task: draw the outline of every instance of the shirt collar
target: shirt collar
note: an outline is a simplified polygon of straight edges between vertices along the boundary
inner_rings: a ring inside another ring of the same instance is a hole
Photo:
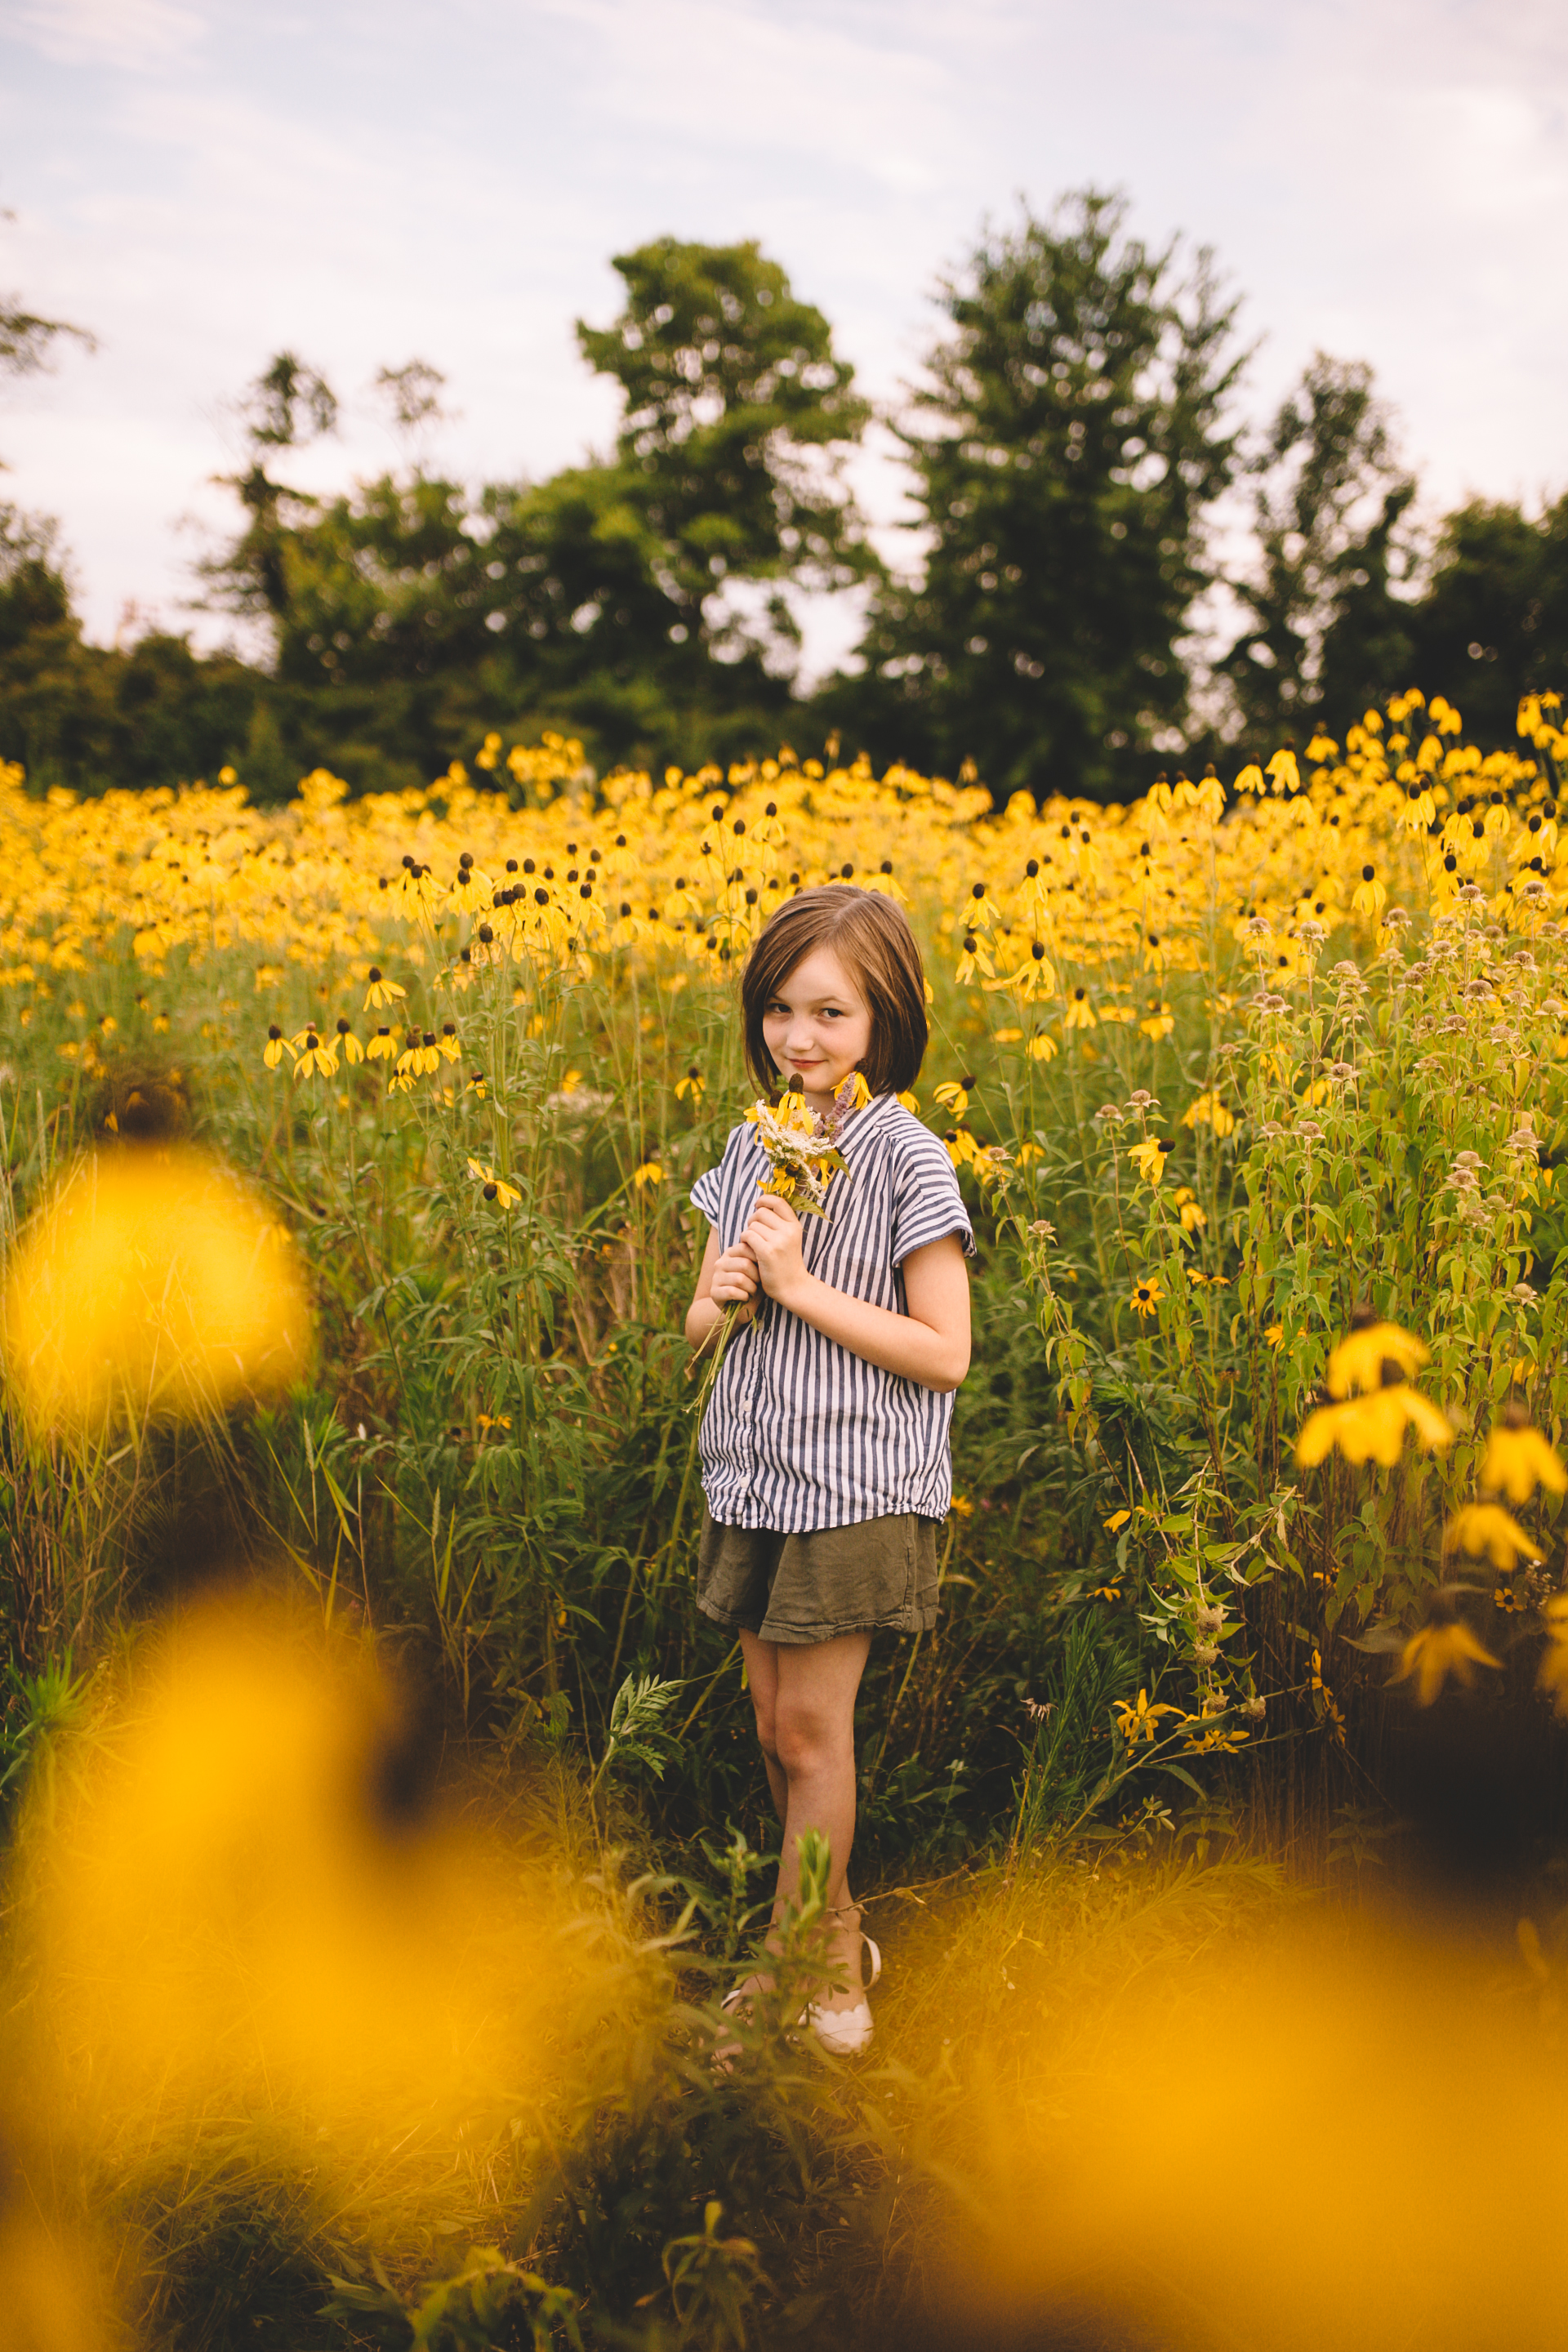
[[[889,1094],[874,1097],[847,1121],[841,1134],[838,1147],[847,1161],[852,1163],[861,1145],[881,1129],[897,1099]]]

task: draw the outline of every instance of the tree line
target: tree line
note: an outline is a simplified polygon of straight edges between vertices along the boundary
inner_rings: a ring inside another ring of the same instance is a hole
[[[1472,500],[1426,527],[1369,365],[1318,353],[1273,417],[1249,424],[1239,409],[1247,353],[1210,255],[1131,236],[1123,200],[1091,189],[986,235],[938,288],[939,321],[918,381],[891,425],[913,484],[909,560],[890,566],[874,550],[844,471],[872,415],[825,319],[752,241],[720,247],[662,239],[616,258],[625,302],[609,328],[577,327],[584,359],[619,384],[623,412],[614,450],[543,479],[464,485],[429,459],[444,379],[417,361],[377,379],[405,450],[400,465],[333,498],[289,483],[290,457],[336,427],[336,394],[298,354],[279,353],[243,395],[235,533],[200,564],[201,602],[263,625],[268,658],[195,651],[183,635],[155,631],[116,649],[86,643],[55,527],[10,507],[0,510],[0,757],[22,761],[36,785],[167,782],[234,766],[258,797],[281,794],[318,763],[368,789],[426,781],[492,728],[515,740],[552,728],[582,738],[595,764],[727,761],[780,742],[826,740],[952,775],[969,762],[994,790],[1128,797],[1163,768],[1275,748],[1408,680],[1452,697],[1478,739],[1510,741],[1520,693],[1568,679],[1568,495],[1531,515],[1515,503]],[[800,691],[799,593],[856,590],[865,619],[857,656],[809,693]],[[68,327],[0,300],[0,370],[38,366]]]

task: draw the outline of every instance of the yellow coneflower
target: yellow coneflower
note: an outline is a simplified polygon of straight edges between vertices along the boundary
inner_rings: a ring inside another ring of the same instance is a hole
[[[1141,1687],[1135,1704],[1123,1701],[1115,1703],[1116,1730],[1129,1747],[1140,1742],[1152,1743],[1160,1738],[1159,1718],[1164,1717],[1181,1717],[1183,1710],[1166,1703],[1151,1703],[1146,1689]]]
[[[1145,1319],[1155,1315],[1165,1292],[1157,1278],[1150,1277],[1136,1283],[1131,1291],[1129,1303],[1141,1318]]]
[[[1142,1180],[1152,1187],[1159,1188],[1172,1146],[1157,1138],[1149,1138],[1130,1149],[1128,1155]]]
[[[1403,1383],[1312,1412],[1297,1438],[1297,1459],[1303,1468],[1316,1466],[1336,1449],[1352,1465],[1372,1459],[1389,1468],[1398,1460],[1407,1426],[1413,1427],[1423,1451],[1440,1451],[1451,1443],[1454,1430],[1445,1415],[1415,1389]]]
[[[1210,1126],[1216,1138],[1225,1138],[1234,1131],[1237,1122],[1234,1115],[1216,1092],[1205,1091],[1197,1097],[1184,1115],[1182,1124],[1193,1129],[1202,1123]]]
[[[1392,1362],[1405,1380],[1413,1377],[1429,1360],[1429,1350],[1420,1339],[1391,1322],[1372,1320],[1370,1309],[1357,1309],[1351,1334],[1330,1352],[1325,1381],[1331,1396],[1342,1400],[1356,1390],[1374,1390],[1383,1383],[1384,1361]]]
[[[399,984],[385,980],[378,968],[372,966],[368,975],[368,986],[363,1008],[366,1012],[384,1009],[405,998],[405,991]]]
[[[481,1186],[482,1196],[487,1200],[497,1202],[504,1211],[514,1207],[521,1198],[520,1189],[498,1174],[492,1165],[469,1158],[467,1162],[468,1172]]]
[[[1405,1643],[1392,1684],[1415,1677],[1417,1702],[1424,1706],[1432,1705],[1450,1675],[1466,1688],[1473,1685],[1476,1665],[1500,1670],[1501,1662],[1486,1650],[1465,1622],[1456,1615],[1450,1622],[1436,1622],[1419,1630]]]
[[[1546,1438],[1531,1425],[1522,1407],[1510,1406],[1490,1432],[1479,1473],[1479,1484],[1483,1488],[1500,1492],[1517,1506],[1528,1501],[1539,1484],[1556,1495],[1568,1491],[1568,1471]]]
[[[1540,1548],[1508,1513],[1492,1504],[1469,1504],[1458,1510],[1443,1532],[1445,1551],[1461,1550],[1472,1556],[1485,1555],[1500,1572],[1510,1572],[1521,1557],[1538,1561],[1542,1557]]]

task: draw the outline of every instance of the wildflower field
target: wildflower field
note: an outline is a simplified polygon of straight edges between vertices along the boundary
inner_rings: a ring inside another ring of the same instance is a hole
[[[17,2165],[46,2147],[58,2209],[1,2223],[57,2342],[261,2343],[773,2343],[853,2322],[874,2341],[1005,2341],[986,2296],[1121,2311],[1171,2344],[1256,2326],[1253,2257],[1206,2266],[1184,2222],[1154,2223],[1130,2286],[1108,2211],[1160,2193],[1150,2147],[1104,2139],[1103,2114],[1145,2093],[1239,2117],[1326,2032],[1335,2000],[1436,2034],[1448,1993],[1429,1952],[1271,1944],[1301,1882],[1352,1886],[1418,1712],[1468,1705],[1536,1787],[1555,1789],[1568,1649],[1561,1571],[1564,1059],[1568,1053],[1568,739],[1554,696],[1525,702],[1516,744],[1483,752],[1449,704],[1411,692],[1237,776],[1164,781],[1133,806],[992,802],[982,785],[812,759],[595,778],[574,743],[483,747],[425,790],[355,800],[321,772],[282,810],[253,809],[239,782],[81,800],[0,776],[0,1106],[7,1149],[3,1625],[10,1674],[0,1777],[16,1838],[7,1907]],[[687,1195],[745,1106],[735,974],[768,911],[794,888],[844,877],[901,900],[926,950],[933,1044],[910,1106],[947,1140],[981,1241],[937,1633],[875,1650],[861,1698],[858,1876],[893,1959],[871,2073],[806,2056],[788,2038],[789,1966],[732,2081],[708,2063],[711,1990],[743,1946],[773,1828],[736,1646],[695,1613],[694,1399],[680,1325],[707,1231]],[[1563,1965],[1544,1919],[1474,2045],[1542,2187],[1559,2166],[1531,2040]],[[1384,2342],[1447,2236],[1423,2205],[1404,2270],[1350,2254],[1258,2340]],[[224,1941],[188,1879],[221,1888],[235,1821],[273,1933],[240,2016],[196,1952]],[[1317,2261],[1292,2196],[1341,2158],[1318,2122],[1242,2216],[1287,2268]],[[348,1754],[386,1764],[371,1859],[322,1810]],[[1298,2022],[1199,2059],[1203,2002],[1262,2021],[1283,1969]],[[1076,2214],[1073,2254],[1029,2248],[1020,2181]],[[99,2295],[73,2304],[49,2266],[73,2227]],[[171,1927],[119,1960],[127,1918],[153,1909]],[[1525,2261],[1510,2284],[1521,2328],[1546,2291]],[[1404,2127],[1462,2143],[1415,2089]]]

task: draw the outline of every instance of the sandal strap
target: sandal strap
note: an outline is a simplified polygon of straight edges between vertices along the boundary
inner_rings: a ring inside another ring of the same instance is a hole
[[[881,1974],[882,1963],[879,1947],[870,1936],[862,1932],[862,1942],[871,1957],[871,1972],[868,1979],[865,1979],[867,1990],[878,1982]]]

